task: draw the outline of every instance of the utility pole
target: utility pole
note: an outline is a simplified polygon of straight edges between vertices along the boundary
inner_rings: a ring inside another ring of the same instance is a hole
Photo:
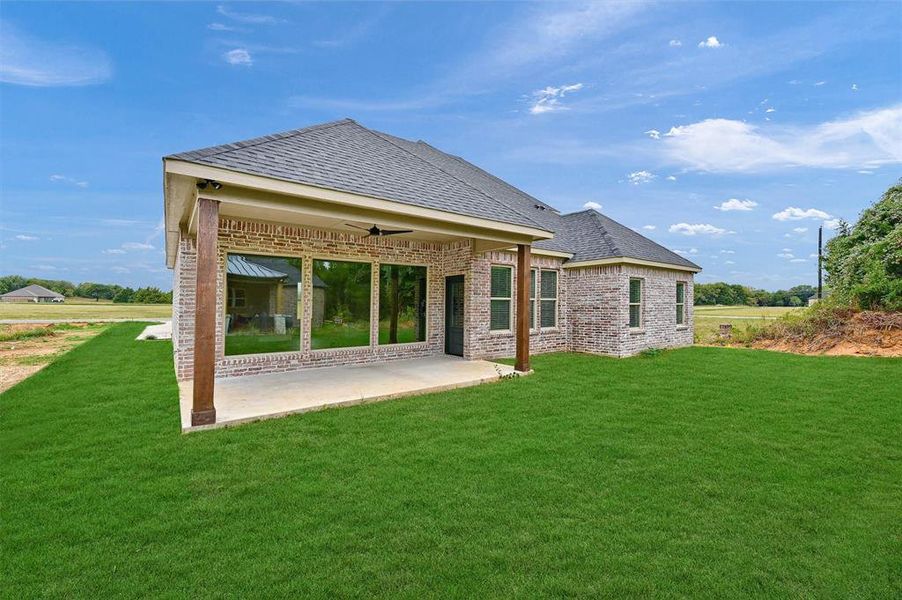
[[[818,283],[817,294],[818,300],[822,300],[822,241],[823,225],[819,226],[818,241]]]

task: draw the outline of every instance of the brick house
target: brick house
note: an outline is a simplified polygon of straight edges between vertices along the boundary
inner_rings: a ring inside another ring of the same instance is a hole
[[[348,119],[244,141],[164,157],[164,185],[167,265],[174,269],[173,334],[176,373],[180,381],[194,379],[193,424],[215,421],[212,399],[214,378],[449,354],[469,359],[517,356],[517,369],[528,370],[530,353],[566,350],[627,357],[646,348],[683,346],[693,343],[693,276],[701,267],[592,209],[566,215],[462,159],[429,146],[374,131]]]

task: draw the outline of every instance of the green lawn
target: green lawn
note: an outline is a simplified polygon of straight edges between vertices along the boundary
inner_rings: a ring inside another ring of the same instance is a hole
[[[215,431],[181,435],[169,342],[135,342],[139,323],[112,326],[0,397],[2,521],[0,580],[9,597],[264,596],[297,597],[523,597],[546,596],[891,598],[902,596],[902,360],[798,356],[760,351],[698,347],[623,360],[564,354],[535,357],[533,376],[457,391],[308,414]]]
[[[756,328],[776,319],[789,312],[801,310],[797,308],[783,307],[756,307],[744,306],[693,306],[695,321],[695,342],[703,344],[715,344],[719,342],[719,324],[728,323],[732,324],[734,332],[740,333],[749,328]]]

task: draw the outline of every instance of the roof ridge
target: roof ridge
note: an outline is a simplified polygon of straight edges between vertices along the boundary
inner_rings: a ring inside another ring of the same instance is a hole
[[[417,140],[416,144],[422,144],[437,152],[441,153],[458,162],[464,163],[468,166],[473,167],[484,175],[502,185],[526,196],[531,200],[560,214],[556,208],[545,202],[538,199],[529,193],[516,187],[500,178],[496,176],[477,165],[459,156],[447,153],[423,140]]]
[[[528,216],[489,195],[480,189],[461,179],[455,175],[446,171],[439,166],[421,157],[391,140],[386,137],[397,137],[370,129],[358,123],[354,122],[357,126],[384,141],[399,149],[403,152],[407,154],[454,179],[463,185],[483,196],[495,204],[500,204],[506,209],[513,210],[531,222],[536,227],[545,231],[545,226],[537,222]],[[404,140],[409,142],[411,140]]]
[[[616,244],[604,224],[598,217],[604,216],[595,209],[587,209],[592,215],[594,223],[599,230],[604,241],[615,255],[622,255],[623,253]]]
[[[261,136],[237,142],[230,142],[196,150],[182,152],[168,156],[176,157],[194,153],[199,154],[199,158],[210,158],[234,150],[250,148],[271,141],[284,139],[312,131],[330,128],[338,125],[351,123],[358,124],[353,119],[347,118],[333,121]]]

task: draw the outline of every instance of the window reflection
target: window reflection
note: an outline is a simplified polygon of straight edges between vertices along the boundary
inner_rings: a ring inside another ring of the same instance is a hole
[[[380,266],[379,337],[379,344],[409,343],[426,340],[426,267],[384,264]]]
[[[299,350],[300,345],[299,322],[301,298],[301,260],[297,258],[264,256],[244,254],[229,254],[227,258],[225,336],[225,354],[230,355],[293,351]]]
[[[313,265],[313,313],[311,332],[311,344],[313,349],[365,346],[370,344],[371,272],[371,267],[369,263],[323,260],[314,260]]]

